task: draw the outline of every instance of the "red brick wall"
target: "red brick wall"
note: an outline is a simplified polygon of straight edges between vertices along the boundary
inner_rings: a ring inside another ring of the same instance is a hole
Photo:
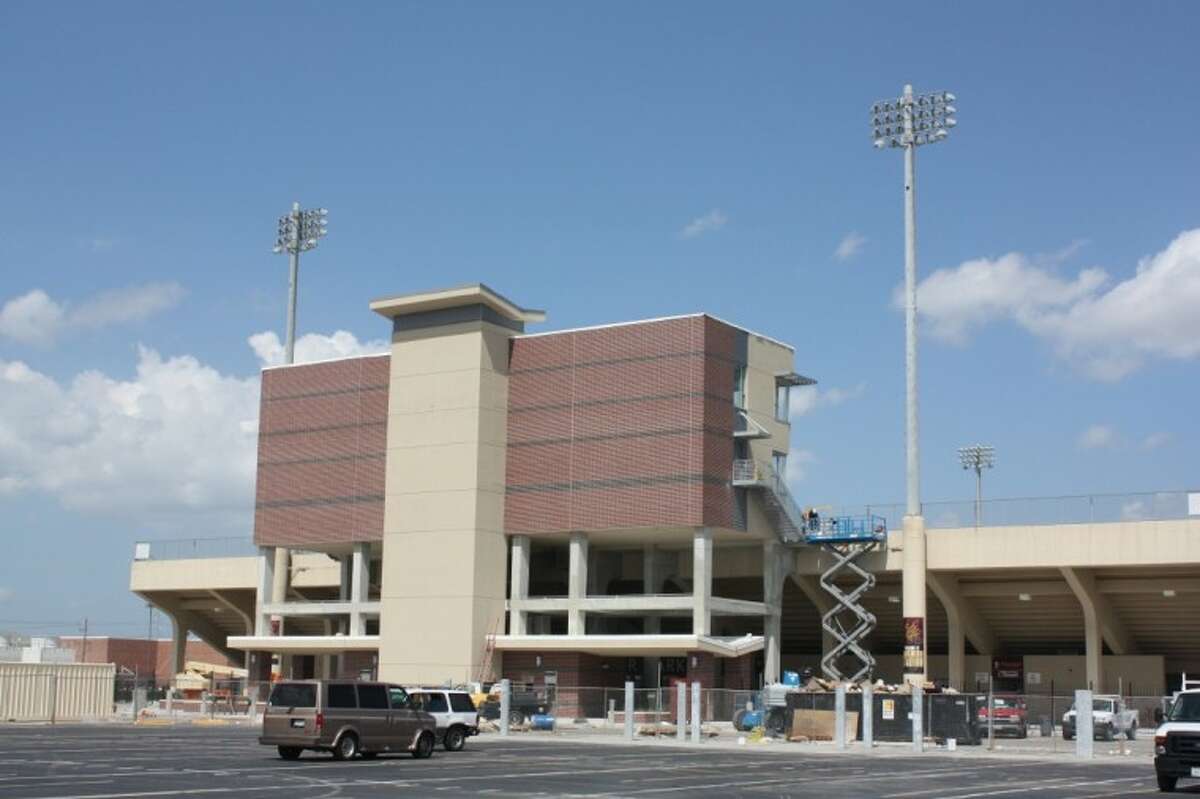
[[[157,685],[166,685],[174,675],[171,670],[172,642],[168,639],[137,639],[104,637],[88,638],[85,662],[82,637],[61,637],[58,646],[75,651],[77,662],[114,663],[118,668],[137,673],[141,678],[152,674]],[[201,641],[187,641],[185,660],[239,667],[243,665],[241,661],[231,661],[208,644]]]
[[[291,545],[382,540],[386,437],[390,356],[374,356],[263,370],[259,434],[254,541],[264,545]]]
[[[733,526],[734,515],[730,473],[733,449],[732,376],[740,332],[706,316],[681,318],[514,339],[510,367],[507,464],[506,531],[526,534],[662,526]]]

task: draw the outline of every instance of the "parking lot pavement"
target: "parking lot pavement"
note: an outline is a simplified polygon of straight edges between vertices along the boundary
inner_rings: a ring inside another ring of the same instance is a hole
[[[643,745],[593,745],[540,738],[487,736],[471,739],[463,753],[437,752],[431,760],[419,761],[406,755],[342,763],[321,755],[308,755],[294,764],[279,760],[272,749],[257,744],[257,730],[229,728],[101,726],[0,726],[0,796],[10,799],[57,797],[63,799],[133,799],[157,797],[257,796],[314,799],[329,797],[460,796],[503,797],[823,797],[890,797],[894,799],[977,799],[1028,796],[1084,799],[1155,794],[1153,770],[1146,762],[1100,760],[1092,763],[951,757],[929,754],[911,757],[764,753],[701,745],[687,748]]]

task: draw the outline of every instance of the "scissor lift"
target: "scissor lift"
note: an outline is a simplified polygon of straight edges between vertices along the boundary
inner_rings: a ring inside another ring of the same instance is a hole
[[[817,545],[830,554],[834,563],[821,574],[820,583],[835,601],[835,606],[822,616],[822,628],[835,638],[835,646],[821,658],[821,666],[824,674],[833,680],[859,682],[872,676],[876,664],[873,655],[861,644],[876,626],[876,617],[861,604],[862,597],[876,585],[875,575],[861,566],[858,562],[886,538],[886,520],[880,516],[844,517],[825,518],[806,530],[805,539],[808,544]],[[844,590],[839,581],[852,584],[849,590]]]

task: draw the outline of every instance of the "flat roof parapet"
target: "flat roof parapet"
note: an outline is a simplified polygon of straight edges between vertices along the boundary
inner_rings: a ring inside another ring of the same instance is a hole
[[[474,283],[439,290],[411,293],[379,298],[370,302],[370,309],[383,316],[393,319],[400,317],[467,306],[482,305],[509,321],[517,323],[540,322],[545,320],[547,314],[543,310],[523,308],[484,284]]]

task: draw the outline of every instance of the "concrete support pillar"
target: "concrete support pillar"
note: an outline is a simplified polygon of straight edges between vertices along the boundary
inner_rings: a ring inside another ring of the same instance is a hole
[[[509,635],[528,635],[528,613],[516,604],[528,598],[531,541],[529,536],[517,535],[511,537],[511,572],[510,601],[512,605],[509,616]]]
[[[272,631],[269,614],[263,613],[263,607],[273,600],[275,581],[276,547],[260,547],[258,558],[258,576],[256,589],[255,626],[254,635],[261,637],[271,635]]]
[[[817,610],[818,614],[822,617],[834,607],[833,599],[820,584],[816,577],[796,574],[793,578],[797,585]],[[834,637],[822,627],[821,632],[822,639],[821,650],[822,657],[832,650],[835,645]]]
[[[369,597],[370,563],[370,544],[366,542],[354,544],[351,563],[350,601],[357,606],[367,602]],[[361,636],[366,634],[365,625],[367,616],[357,609],[350,614],[350,636]]]
[[[961,619],[957,615],[948,617],[948,642],[947,646],[948,680],[949,685],[957,690],[964,690],[966,677],[965,660],[965,645],[966,637]]]
[[[945,610],[948,622],[948,683],[959,691],[967,688],[965,665],[965,641],[969,639],[980,655],[993,655],[997,650],[996,637],[989,624],[982,617],[968,598],[963,596],[956,575],[936,572],[926,572],[927,584]]]
[[[713,566],[713,543],[711,528],[697,528],[694,534],[693,547],[693,635],[711,635],[711,609]]]
[[[766,684],[771,684],[779,681],[781,674],[781,633],[783,590],[785,575],[791,569],[790,556],[775,538],[764,540],[763,551],[763,600],[766,610],[763,623],[764,647],[764,668],[763,679]]]
[[[1061,573],[1079,602],[1083,613],[1085,625],[1085,655],[1087,678],[1091,690],[1102,694],[1107,688],[1104,682],[1103,663],[1103,646],[1106,642],[1115,655],[1135,654],[1137,650],[1136,642],[1113,610],[1107,598],[1099,590],[1093,573],[1087,570],[1074,568],[1060,568]]]
[[[582,602],[586,598],[588,582],[588,559],[589,542],[586,534],[582,532],[572,532],[570,536],[568,588],[568,635],[584,635],[586,630],[585,613],[582,608]]]
[[[631,741],[634,739],[635,694],[635,687],[633,681],[626,681],[624,684],[624,708],[623,712],[624,730],[624,736],[626,740]]]
[[[175,614],[167,613],[172,623],[172,638],[169,682],[173,680],[176,674],[184,671],[186,662],[186,647],[189,631]]]
[[[646,544],[643,548],[643,594],[650,595],[658,593],[661,589],[661,579],[658,559],[658,552],[653,544]],[[644,616],[644,634],[658,634],[661,630],[661,618],[657,616]]]
[[[906,515],[903,520],[902,603],[904,638],[903,667],[905,681],[915,685],[923,685],[926,679],[927,661],[926,564],[926,531],[923,517]]]
[[[272,601],[276,603],[287,602],[290,585],[290,551],[284,547],[276,547],[273,552],[274,562],[271,596]],[[270,620],[274,629],[272,634],[282,635],[284,622],[282,617],[276,615]]]

